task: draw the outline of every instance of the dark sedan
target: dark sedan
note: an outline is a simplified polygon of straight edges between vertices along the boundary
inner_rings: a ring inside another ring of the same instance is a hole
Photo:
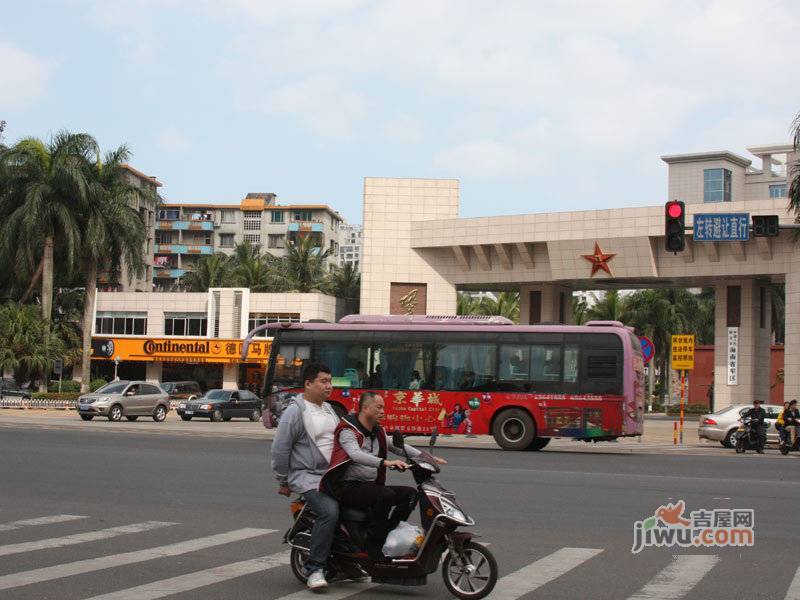
[[[16,398],[30,400],[32,396],[31,394],[31,390],[21,388],[14,379],[8,378],[2,378],[0,381],[0,398]]]
[[[177,412],[183,421],[188,421],[195,417],[204,417],[216,422],[221,421],[229,421],[233,418],[247,418],[252,421],[257,421],[261,419],[261,401],[257,396],[247,390],[229,390],[215,389],[209,391],[203,396],[195,400],[178,403]]]

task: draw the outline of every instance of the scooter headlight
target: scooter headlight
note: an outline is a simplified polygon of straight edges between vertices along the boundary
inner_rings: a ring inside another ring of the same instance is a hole
[[[463,524],[470,524],[471,520],[456,506],[445,498],[440,498],[440,500],[442,511],[445,516]]]
[[[435,473],[437,468],[433,465],[427,462],[423,461],[416,462],[420,467],[424,469]]]

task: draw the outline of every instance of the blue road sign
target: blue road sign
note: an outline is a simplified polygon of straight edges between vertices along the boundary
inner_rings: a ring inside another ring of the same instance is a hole
[[[749,213],[703,213],[694,215],[694,235],[693,240],[697,242],[743,242],[749,240],[749,230],[750,218]]]
[[[655,351],[655,347],[653,343],[649,338],[645,336],[640,336],[640,341],[644,362],[647,363],[654,357]]]

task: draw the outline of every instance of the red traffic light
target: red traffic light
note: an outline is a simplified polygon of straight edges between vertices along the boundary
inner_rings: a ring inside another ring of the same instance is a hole
[[[667,207],[667,212],[670,218],[680,218],[683,212],[683,208],[679,202],[670,202]]]

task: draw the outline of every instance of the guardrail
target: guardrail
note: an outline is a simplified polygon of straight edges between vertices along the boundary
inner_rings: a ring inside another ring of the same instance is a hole
[[[71,410],[75,409],[77,400],[49,399],[37,399],[9,398],[5,398],[0,398],[0,409],[44,409]]]

